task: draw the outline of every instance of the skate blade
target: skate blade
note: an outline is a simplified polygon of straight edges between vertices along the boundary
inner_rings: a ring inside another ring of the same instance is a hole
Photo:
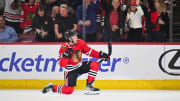
[[[96,95],[100,94],[100,91],[85,91],[85,93],[83,94],[90,95]]]

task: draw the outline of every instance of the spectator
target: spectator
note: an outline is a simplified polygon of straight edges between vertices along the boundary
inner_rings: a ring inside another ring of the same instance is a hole
[[[73,9],[72,2],[73,4],[73,0],[58,0],[58,4],[60,5],[63,4],[67,4],[70,12],[74,13],[75,14],[76,13],[76,9]]]
[[[159,42],[166,41],[168,36],[169,28],[168,30],[169,26],[168,28],[169,24],[169,21],[167,11],[166,4],[165,6],[164,0],[156,0],[153,2],[152,0],[148,0],[149,5],[151,9],[151,15],[150,13],[151,22],[150,20],[151,24],[151,41]]]
[[[126,19],[126,22],[130,23],[129,24],[130,29],[128,35],[128,42],[141,42],[142,40],[142,17],[144,14],[144,13],[140,5],[139,6],[140,0],[135,0],[137,1],[131,0],[130,5],[130,9],[129,7]]]
[[[0,17],[0,42],[17,42],[18,41],[18,37],[16,31],[14,30],[15,29],[9,26],[6,26],[5,19],[1,14]]]
[[[97,38],[96,39],[97,27],[98,29],[97,24],[96,18],[97,14],[97,10],[100,4],[99,0],[95,0],[94,2],[91,2],[91,0],[84,0],[83,2],[87,3],[85,4],[86,6],[85,5],[86,14],[85,21],[83,21],[83,4],[79,6],[78,5],[77,12],[77,16],[78,24],[82,25],[81,26],[81,29],[80,32],[82,38],[82,34],[85,34],[86,38],[85,36],[85,41],[90,42],[95,42]],[[83,32],[82,27],[83,25],[85,28],[85,33]]]
[[[4,11],[5,4],[5,0],[1,0],[0,5],[0,15],[2,15]]]
[[[18,33],[22,33],[22,30],[20,28],[20,18],[21,6],[19,1],[17,0],[5,0],[5,7],[3,15],[5,16],[6,24],[7,25],[13,27],[16,31]]]
[[[55,22],[55,18],[56,16],[59,12],[59,7],[58,6],[54,6],[51,13],[51,18],[53,22]]]
[[[97,35],[97,40],[95,41],[102,41],[102,29],[104,25],[104,21],[105,11],[102,6],[101,3],[97,9],[97,14],[96,18],[98,29],[97,27],[97,32],[96,35],[97,33],[96,37]],[[73,0],[72,5],[72,7],[75,11],[76,10],[78,9],[76,8],[82,4],[82,0]],[[91,0],[91,2],[96,2],[96,0]]]
[[[112,0],[111,3],[107,2],[105,1],[107,0],[102,0],[102,5],[105,10],[105,22],[104,27],[103,40],[106,41],[110,41],[110,40],[114,42],[120,42],[120,35],[122,32],[123,24],[124,26],[123,19],[123,13],[120,7],[120,1],[118,0]]]
[[[144,14],[142,18],[142,27],[143,41],[149,41],[150,39],[150,12],[149,14],[150,10],[149,5],[147,0],[142,0],[144,1],[140,1],[142,2],[140,3],[143,10]]]
[[[68,11],[69,9],[68,5],[66,4],[61,4],[60,7],[60,14],[57,14],[56,19],[55,17],[55,21],[54,28],[57,39],[57,41],[61,42],[65,42],[65,38],[64,35],[65,31],[70,30],[70,29],[77,30],[78,28],[76,22],[76,18],[74,14]]]
[[[51,13],[50,20],[51,22],[49,28],[49,33],[51,33],[51,34],[54,39],[55,42],[56,40],[56,36],[54,35],[56,35],[54,30],[55,18],[56,16],[59,12],[59,7],[58,6],[54,6]]]
[[[45,12],[45,7],[43,6],[38,6],[37,8],[36,15],[33,19],[32,24],[32,28],[35,30],[36,34],[36,40],[40,42],[53,42],[55,39],[54,35],[52,34],[54,33],[50,33],[51,29],[50,31],[50,27],[53,25],[51,24],[52,22],[50,18],[51,17],[45,14],[46,10]]]
[[[22,8],[21,14],[20,18],[21,18],[20,26],[23,31],[23,33],[31,33],[32,29],[32,20],[36,13],[36,9],[38,6],[39,5],[35,3],[34,0],[29,0],[29,2],[25,4]]]
[[[97,21],[96,19],[98,26],[97,37],[97,41],[103,41],[102,38],[103,34],[104,20],[105,14],[105,10],[102,6],[102,4],[100,4],[99,8],[97,10]]]

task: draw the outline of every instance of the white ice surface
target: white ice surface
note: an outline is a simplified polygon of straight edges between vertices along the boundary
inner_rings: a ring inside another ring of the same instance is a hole
[[[73,94],[71,95],[66,95],[58,94],[54,93],[42,94],[40,90],[0,90],[0,101],[180,101],[180,91],[178,90],[101,90],[101,93],[98,95],[85,95],[83,90],[75,90]]]

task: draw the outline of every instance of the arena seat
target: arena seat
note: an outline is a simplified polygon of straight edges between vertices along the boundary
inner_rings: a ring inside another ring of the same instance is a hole
[[[18,35],[19,40],[17,41],[22,42],[36,42],[36,34],[32,33],[24,33],[22,34],[18,34]]]

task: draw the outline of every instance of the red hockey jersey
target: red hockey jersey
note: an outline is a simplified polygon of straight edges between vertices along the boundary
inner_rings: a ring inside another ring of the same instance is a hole
[[[91,48],[82,40],[78,40],[76,44],[72,46],[71,46],[67,43],[63,44],[60,49],[59,52],[60,55],[59,62],[60,67],[62,67],[66,69],[66,71],[71,71],[80,67],[81,65],[82,67],[82,53],[92,57],[99,58],[99,52]],[[73,49],[73,53],[70,58],[71,59],[65,58],[63,58],[63,54],[68,48],[72,48]]]
[[[27,3],[22,7],[21,16],[20,17],[21,21],[20,25],[21,29],[24,29],[24,27],[30,27],[32,24],[32,20],[36,13],[36,9],[38,6],[39,5],[35,3],[34,5],[30,5]]]

